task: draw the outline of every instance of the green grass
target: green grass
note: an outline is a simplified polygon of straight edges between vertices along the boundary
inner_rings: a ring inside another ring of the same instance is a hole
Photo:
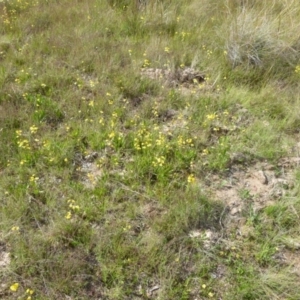
[[[230,218],[225,203],[213,195],[214,180],[223,178],[238,166],[241,170],[262,161],[276,166],[282,158],[296,156],[300,122],[299,105],[300,78],[299,29],[300,6],[297,1],[234,1],[167,1],[150,0],[138,9],[133,1],[76,0],[48,1],[0,0],[0,192],[1,196],[0,223],[1,299],[8,299],[222,299],[298,299],[300,294],[299,280],[291,262],[273,258],[284,251],[294,256],[299,252],[300,210],[299,186],[300,178],[296,163],[292,167],[292,185],[271,204],[256,212],[251,205],[252,197],[246,187],[238,192],[245,204],[242,214],[243,221],[252,232],[240,236],[236,227],[227,227],[222,222]],[[170,78],[152,79],[144,75],[149,68],[168,70],[173,74],[190,66],[205,75],[205,82],[175,83]],[[207,244],[208,229],[217,234],[213,242]],[[237,153],[243,157],[238,163],[232,159]],[[288,170],[282,168],[277,170],[278,176]],[[191,232],[200,233],[197,238],[191,237]],[[3,259],[8,252],[10,263]]]

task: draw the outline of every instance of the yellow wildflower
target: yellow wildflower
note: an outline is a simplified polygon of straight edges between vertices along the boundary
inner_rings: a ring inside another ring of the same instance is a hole
[[[19,283],[15,283],[11,285],[10,288],[11,291],[16,292],[17,291],[19,287]]]
[[[28,294],[32,295],[34,292],[34,290],[28,288],[26,291],[26,294]]]
[[[65,218],[68,220],[71,219],[72,215],[70,211],[68,211],[66,215],[65,214]]]
[[[187,179],[188,183],[192,183],[195,182],[195,176],[192,174],[190,174]]]
[[[209,114],[205,117],[209,120],[213,120],[218,116],[214,113],[213,114]]]

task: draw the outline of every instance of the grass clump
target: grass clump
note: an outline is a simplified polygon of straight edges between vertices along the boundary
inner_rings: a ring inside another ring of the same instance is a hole
[[[0,173],[0,189],[2,204],[0,211],[0,276],[1,280],[0,295],[3,299],[177,299],[297,299],[300,292],[297,282],[299,217],[298,135],[299,131],[298,97],[300,68],[297,18],[300,13],[300,6],[295,0],[284,6],[277,0],[254,3],[250,1],[175,1],[14,1],[0,1]],[[250,183],[257,168],[267,177],[256,181],[256,193]],[[235,204],[227,200],[226,194],[235,199]],[[246,185],[239,184],[241,178],[247,178]]]

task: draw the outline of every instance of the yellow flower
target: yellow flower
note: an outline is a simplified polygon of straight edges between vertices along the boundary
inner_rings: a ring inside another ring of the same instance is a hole
[[[27,139],[23,139],[25,140],[19,141],[17,143],[20,148],[31,150],[30,149],[29,141]]]
[[[34,290],[28,288],[26,291],[26,294],[28,294],[32,295],[34,292]]]
[[[19,231],[20,227],[19,229],[19,226],[13,226],[11,230],[14,231]]]
[[[209,292],[208,295],[211,299],[214,295],[212,292]]]
[[[16,292],[17,291],[19,287],[19,283],[15,283],[11,285],[10,288],[11,291]]]
[[[23,159],[20,161],[20,165],[24,165],[27,161],[28,160]]]
[[[206,285],[204,284],[202,284],[202,288],[205,289],[206,289]]]
[[[142,67],[145,68],[150,66],[151,64],[149,60],[148,59],[144,59],[144,63]]]
[[[165,163],[165,157],[163,156],[159,156],[161,157],[155,157],[155,160],[152,162],[153,166],[158,167],[162,167]]]
[[[72,215],[70,211],[68,211],[66,215],[65,214],[65,218],[68,220],[71,219]]]
[[[217,117],[216,114],[209,114],[205,117],[209,120],[213,120]]]
[[[36,183],[38,181],[39,177],[35,176],[35,174],[34,174],[30,177],[29,181],[32,182]]]
[[[77,209],[77,211],[81,208],[77,205],[75,205],[75,201],[73,201],[73,202],[69,204],[69,206],[72,210],[76,211]]]
[[[195,176],[192,174],[190,174],[187,179],[188,183],[192,183],[195,182]]]
[[[204,149],[202,152],[203,157],[204,156],[209,154],[207,153],[209,153],[207,149]]]
[[[104,125],[104,120],[102,116],[99,120],[99,124]]]
[[[115,132],[111,132],[110,134],[109,132],[108,138],[113,139],[115,136]]]
[[[37,132],[38,128],[34,125],[33,125],[29,128],[31,133],[34,134]]]
[[[18,138],[19,137],[22,135],[22,130],[16,130],[16,134]]]

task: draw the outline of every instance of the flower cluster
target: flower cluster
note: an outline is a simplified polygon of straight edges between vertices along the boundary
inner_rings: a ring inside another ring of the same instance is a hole
[[[143,126],[138,130],[134,139],[134,148],[137,150],[145,150],[152,147],[152,137],[151,132],[150,132]]]
[[[75,213],[79,211],[80,210],[80,206],[76,204],[75,200],[70,199],[66,202],[69,204],[68,206],[70,210],[69,210],[65,216],[66,219],[68,220],[72,218],[72,213]]]
[[[186,138],[181,135],[179,135],[177,139],[177,143],[179,147],[186,147],[184,146],[194,147],[194,143],[192,138]]]
[[[195,176],[192,174],[190,174],[187,178],[187,182],[190,183],[194,183],[195,181]]]
[[[191,35],[191,33],[189,32],[184,32],[186,31],[177,32],[176,30],[175,35],[175,37],[179,38],[181,41],[185,41],[187,37]]]
[[[19,233],[20,229],[19,226],[14,226],[11,228],[11,232],[12,231]]]
[[[0,25],[2,20],[3,25],[9,29],[13,29],[13,25],[16,20],[18,19],[18,15],[20,11],[24,10],[30,7],[38,5],[39,1],[37,0],[28,1],[26,0],[17,0],[13,5],[9,2],[13,2],[11,1],[5,1],[1,0],[0,3],[4,1],[4,6],[3,6],[1,14],[0,23]]]
[[[34,173],[32,176],[31,174],[30,180],[29,178],[30,183],[36,184],[39,179],[39,177],[37,177]]]
[[[165,156],[157,156],[157,158],[156,156],[152,162],[152,165],[155,167],[163,167],[165,163],[166,159]]]
[[[30,288],[27,288],[25,292],[25,296],[24,294],[26,300],[32,300],[32,295],[34,294],[34,290]],[[13,292],[17,292],[19,290],[20,284],[17,282],[13,283],[10,287],[10,290]]]

